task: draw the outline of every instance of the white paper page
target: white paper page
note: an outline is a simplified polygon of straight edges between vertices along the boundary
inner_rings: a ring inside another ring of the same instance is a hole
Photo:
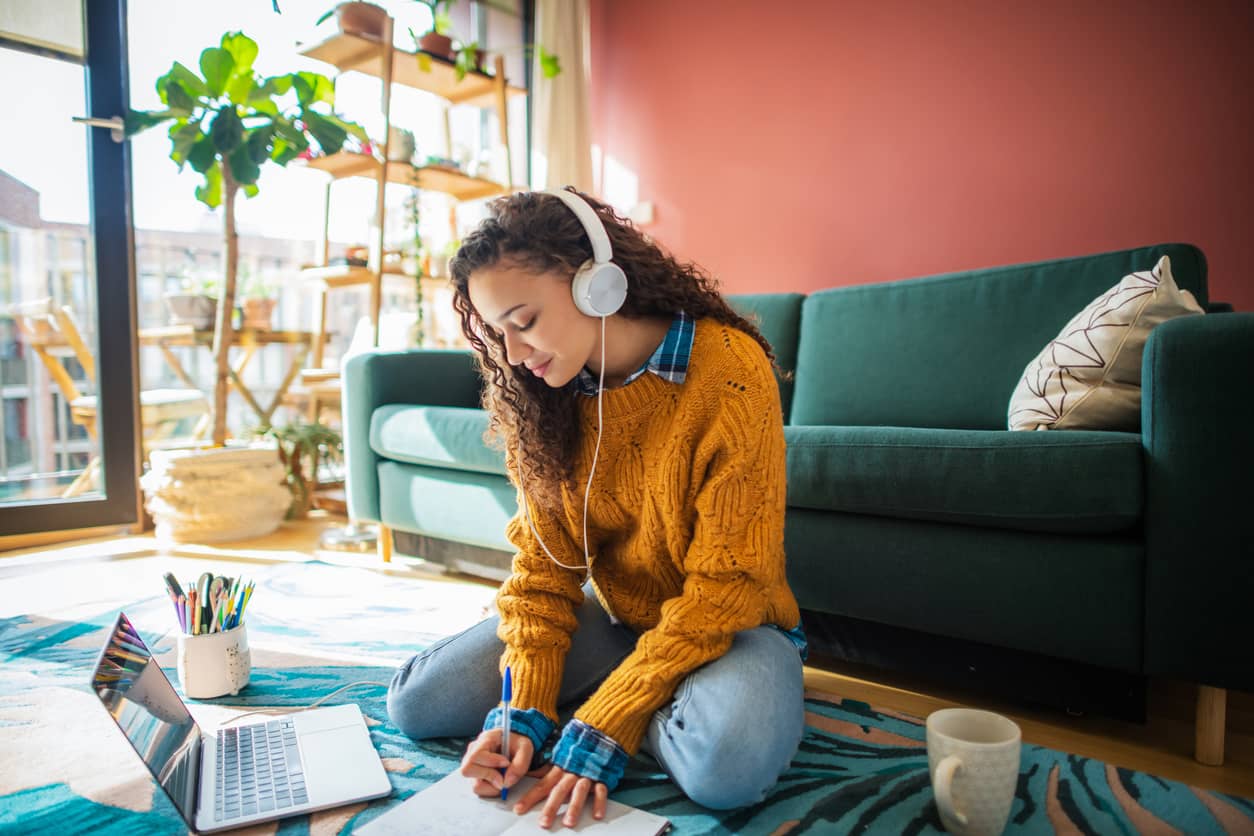
[[[353,831],[364,836],[551,836],[588,833],[606,836],[657,836],[669,826],[665,818],[609,800],[604,820],[594,820],[591,815],[591,799],[587,800],[580,824],[574,828],[556,827],[546,830],[537,824],[542,804],[538,804],[522,817],[512,811],[512,806],[537,780],[527,777],[510,789],[508,800],[482,798],[474,794],[471,781],[456,771],[387,812]],[[560,815],[554,825],[560,824]]]

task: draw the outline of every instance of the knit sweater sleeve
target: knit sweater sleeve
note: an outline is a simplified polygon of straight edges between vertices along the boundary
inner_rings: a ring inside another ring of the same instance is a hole
[[[584,577],[583,569],[563,568],[550,559],[521,510],[525,498],[519,493],[520,511],[507,527],[507,537],[517,549],[509,576],[498,591],[496,603],[500,618],[498,636],[507,645],[500,662],[502,671],[510,665],[513,684],[513,706],[521,710],[536,709],[557,723],[557,698],[566,655],[577,623],[575,609],[584,599],[581,587]],[[534,503],[528,503],[532,522],[555,557],[567,566],[580,567],[584,557],[554,515],[538,512]]]
[[[682,679],[698,667],[723,655],[731,646],[735,633],[763,625],[768,608],[767,589],[784,577],[783,530],[785,503],[785,451],[778,391],[763,356],[759,373],[747,388],[724,396],[707,433],[704,478],[696,496],[693,535],[683,561],[684,581],[681,594],[663,603],[659,623],[641,635],[634,650],[576,712],[575,718],[609,736],[630,754],[636,753],[652,713],[669,700]]]

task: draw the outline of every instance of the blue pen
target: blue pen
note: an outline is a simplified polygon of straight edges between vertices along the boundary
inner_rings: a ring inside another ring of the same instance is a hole
[[[506,666],[502,690],[503,713],[502,736],[502,752],[509,759],[509,750],[511,725],[510,718],[510,705],[512,698],[512,684],[510,667]],[[501,801],[507,800],[508,788],[502,785],[501,794]]]

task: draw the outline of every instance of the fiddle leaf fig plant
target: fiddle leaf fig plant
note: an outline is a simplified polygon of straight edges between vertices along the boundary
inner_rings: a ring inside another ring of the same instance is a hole
[[[125,121],[128,136],[168,123],[170,158],[182,171],[187,164],[204,178],[195,191],[196,198],[210,208],[224,207],[224,279],[219,296],[214,342],[217,370],[215,383],[213,441],[218,446],[225,442],[229,372],[228,353],[232,338],[231,313],[235,306],[238,251],[234,206],[238,190],[250,198],[259,193],[258,181],[267,162],[283,166],[316,147],[323,155],[336,153],[352,140],[367,143],[365,129],[334,114],[334,83],[319,73],[301,72],[265,77],[253,70],[259,45],[240,31],[223,34],[218,46],[205,49],[199,57],[199,73],[176,61],[155,85],[164,109],[150,111],[130,110]]]

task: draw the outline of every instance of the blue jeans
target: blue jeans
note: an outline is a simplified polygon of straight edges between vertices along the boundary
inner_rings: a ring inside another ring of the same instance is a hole
[[[788,767],[802,737],[804,708],[802,664],[797,648],[779,629],[764,626],[738,633],[727,653],[695,670],[681,681],[670,701],[655,712],[641,744],[692,801],[712,809],[729,809],[759,803]],[[389,716],[402,732],[414,739],[475,736],[481,731],[486,714],[499,703],[501,684],[499,661],[505,647],[496,634],[499,617],[493,616],[458,634],[442,640],[403,663],[394,676],[387,698]],[[567,655],[557,702],[563,723],[634,648],[638,635],[625,625],[613,625],[591,590],[585,586],[585,602],[577,608],[578,626]]]

